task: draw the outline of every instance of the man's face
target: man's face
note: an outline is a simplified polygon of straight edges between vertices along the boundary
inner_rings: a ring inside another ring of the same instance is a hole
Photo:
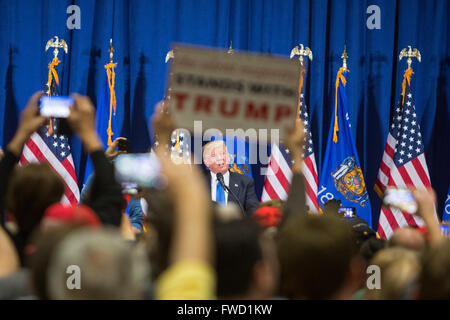
[[[204,159],[205,165],[209,168],[212,173],[216,174],[220,172],[220,173],[224,174],[228,171],[229,165],[229,158],[227,150],[225,146],[217,146],[219,147],[214,147],[210,150],[209,154],[206,154]]]

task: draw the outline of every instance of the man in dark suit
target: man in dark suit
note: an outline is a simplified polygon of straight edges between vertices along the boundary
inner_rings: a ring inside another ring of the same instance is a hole
[[[229,171],[229,156],[226,144],[222,141],[217,140],[209,143],[204,146],[203,155],[203,161],[205,165],[209,170],[206,175],[206,178],[210,186],[208,189],[211,193],[211,199],[216,202],[222,205],[225,205],[232,202],[239,206],[239,204],[233,195],[234,194],[240,203],[247,216],[251,216],[257,208],[259,204],[254,188],[254,182],[252,178],[238,173]],[[230,190],[232,193],[231,195],[226,188],[224,189],[218,180],[217,175],[218,173],[222,174],[224,183]]]

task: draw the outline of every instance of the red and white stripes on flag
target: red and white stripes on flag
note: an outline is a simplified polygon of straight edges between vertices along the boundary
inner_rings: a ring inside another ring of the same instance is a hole
[[[394,111],[385,148],[374,189],[382,197],[386,187],[404,188],[411,186],[418,188],[430,188],[431,186],[429,175],[424,153],[424,148],[421,136],[419,123],[416,112],[410,85],[412,70],[408,69],[405,73],[403,84],[404,89],[399,103]],[[391,207],[383,206],[381,210],[378,228],[378,234],[383,238],[387,239],[391,237],[396,228],[407,226],[422,226],[423,222],[421,218]]]
[[[75,169],[67,137],[63,135],[52,134],[48,134],[46,127],[43,127],[37,132],[33,134],[24,147],[20,161],[21,166],[30,163],[47,162],[57,175],[58,174],[62,179],[65,186],[65,192],[61,202],[66,204],[77,205],[80,199],[80,196]]]
[[[304,177],[306,204],[311,212],[319,212],[319,206],[317,198],[318,180],[317,168],[314,154],[310,120],[307,107],[304,98],[304,93],[303,78],[305,75],[305,70],[302,65],[300,69],[299,94],[298,111],[298,118],[302,121],[304,128],[303,162],[302,171]],[[261,201],[269,201],[275,199],[286,200],[292,178],[291,161],[288,155],[290,150],[283,148],[280,149],[279,145],[273,144],[272,149],[263,189]]]
[[[313,153],[303,160],[303,164],[302,171],[304,176],[304,180],[306,197],[306,205],[309,207],[311,211],[315,212],[319,212],[319,206],[317,194],[318,186],[318,177],[317,170],[314,153]]]
[[[287,159],[287,156],[284,155],[277,144],[273,144],[272,146],[270,159],[266,174],[261,200],[262,202],[269,201],[275,199],[286,200],[288,195],[290,184],[292,177],[292,172],[290,164]],[[287,149],[282,150],[286,153]]]
[[[286,200],[288,195],[290,185],[292,178],[292,171],[288,156],[289,152],[288,149],[280,149],[278,145],[274,144],[272,149],[263,189],[261,200],[263,202],[275,199]],[[306,200],[306,204],[312,212],[319,212],[319,207],[317,198],[318,180],[317,170],[314,153],[310,153],[312,154],[305,158],[302,166],[302,170],[304,177]]]

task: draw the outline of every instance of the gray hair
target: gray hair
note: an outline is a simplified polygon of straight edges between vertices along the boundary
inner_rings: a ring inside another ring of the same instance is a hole
[[[136,299],[143,298],[144,291],[150,283],[150,267],[143,249],[137,246],[133,246],[123,240],[117,230],[109,229],[96,230],[92,229],[83,229],[72,233],[59,244],[50,262],[48,270],[48,280],[49,295],[51,299]],[[79,288],[69,288],[70,269],[75,267],[80,271]]]

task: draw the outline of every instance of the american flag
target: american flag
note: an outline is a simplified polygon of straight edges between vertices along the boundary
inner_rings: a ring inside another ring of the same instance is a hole
[[[80,194],[69,142],[67,137],[62,134],[58,134],[61,120],[52,118],[49,125],[42,127],[32,135],[25,145],[20,160],[20,165],[25,165],[29,163],[47,162],[56,174],[60,176],[64,183],[65,187],[65,192],[60,202],[66,204],[77,205],[80,199]],[[49,92],[54,96],[58,95],[57,76],[53,82],[49,81],[47,85],[50,89]],[[51,124],[52,130],[48,129]]]
[[[61,202],[73,205],[76,205],[79,201],[80,197],[76,174],[68,138],[64,135],[60,134],[56,134],[58,126],[58,119],[53,119],[52,123],[53,127],[53,134],[48,134],[48,126],[41,127],[39,131],[34,133],[25,145],[21,156],[20,163],[22,165],[35,162],[47,162],[50,166],[62,179],[65,185],[65,192]]]
[[[419,123],[415,109],[414,101],[410,85],[410,78],[412,72],[407,70],[410,74],[405,73],[405,84],[404,96],[402,96],[393,114],[389,132],[377,179],[375,189],[381,196],[387,187],[403,188],[409,186],[413,186],[417,188],[429,188],[431,185],[424,153],[424,146],[421,136]],[[420,218],[390,207],[383,206],[381,210],[378,228],[378,234],[383,238],[389,238],[397,228],[407,226],[422,226],[423,222]]]
[[[287,197],[292,177],[291,164],[289,157],[289,149],[273,144],[269,164],[266,174],[263,191],[261,199],[263,202],[275,199],[285,200]],[[318,179],[317,168],[314,153],[308,109],[304,100],[304,94],[300,93],[300,117],[304,124],[305,140],[303,148],[303,172],[305,185],[306,203],[311,211],[318,212],[319,208],[317,197]]]

